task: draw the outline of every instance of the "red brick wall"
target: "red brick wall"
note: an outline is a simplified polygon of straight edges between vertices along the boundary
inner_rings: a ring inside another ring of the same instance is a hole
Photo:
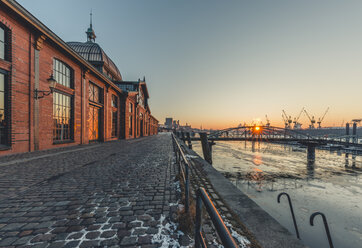
[[[63,49],[55,44],[49,39],[45,39],[39,53],[39,90],[49,90],[49,84],[47,80],[53,72],[53,59],[56,58],[71,67],[74,73],[74,90],[67,89],[68,92],[73,92],[73,99],[74,113],[73,117],[74,137],[74,142],[63,144],[53,144],[53,96],[49,95],[39,100],[39,150],[48,149],[63,146],[74,145],[84,143],[88,143],[88,116],[89,112],[88,95],[88,85],[90,80],[98,85],[103,89],[104,97],[102,116],[102,122],[100,136],[100,140],[105,141],[119,138],[117,137],[112,137],[112,106],[111,104],[112,94],[117,95],[120,103],[124,97],[90,71],[83,80],[82,63],[66,53]],[[11,126],[12,144],[8,150],[1,150],[0,155],[15,153],[25,152],[34,150],[34,122],[33,117],[34,101],[34,54],[35,49],[34,45],[38,35],[37,31],[19,17],[0,2],[0,21],[11,30],[11,64],[0,59],[0,68],[9,72],[11,76],[10,78],[11,92],[10,98],[11,108]],[[118,123],[122,123],[119,109]],[[119,136],[121,135],[120,129],[118,129]]]

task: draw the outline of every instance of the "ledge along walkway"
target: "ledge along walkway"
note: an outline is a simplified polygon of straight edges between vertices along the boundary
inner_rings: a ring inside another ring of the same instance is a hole
[[[0,247],[133,247],[137,246],[148,247],[159,247],[164,242],[177,245],[181,234],[173,229],[176,225],[169,219],[177,207],[176,193],[177,189],[174,179],[177,172],[174,159],[171,136],[167,134],[160,135],[132,140],[123,140],[98,144],[79,146],[8,156],[0,158]]]

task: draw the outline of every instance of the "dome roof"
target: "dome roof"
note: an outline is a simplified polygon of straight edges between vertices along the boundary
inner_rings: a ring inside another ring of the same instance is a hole
[[[115,80],[119,80],[121,81],[122,79],[121,75],[117,67],[114,63],[97,43],[91,42],[87,41],[89,42],[67,42],[68,45],[75,51],[85,59],[94,65],[100,65],[100,64],[106,67],[111,74],[115,77]],[[98,66],[97,69],[99,69]]]

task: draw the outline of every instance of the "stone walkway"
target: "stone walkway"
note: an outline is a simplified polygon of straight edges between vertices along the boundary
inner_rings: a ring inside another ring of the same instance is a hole
[[[176,170],[172,161],[173,157],[171,136],[167,134],[132,140],[124,140],[98,144],[16,155],[0,158],[0,247],[111,247],[128,246],[157,247],[161,245],[152,240],[159,231],[160,221],[167,219],[170,213],[170,205],[176,201],[174,181]]]

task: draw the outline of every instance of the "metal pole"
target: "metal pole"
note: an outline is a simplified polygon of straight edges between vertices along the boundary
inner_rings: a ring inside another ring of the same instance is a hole
[[[202,202],[199,190],[197,192],[196,212],[195,229],[195,248],[200,248],[201,238],[200,234],[201,232],[201,222],[202,206]]]
[[[186,179],[184,180],[186,180],[185,185],[185,210],[187,214],[189,211],[189,169],[188,165],[185,160],[185,172],[186,176],[185,174]]]

